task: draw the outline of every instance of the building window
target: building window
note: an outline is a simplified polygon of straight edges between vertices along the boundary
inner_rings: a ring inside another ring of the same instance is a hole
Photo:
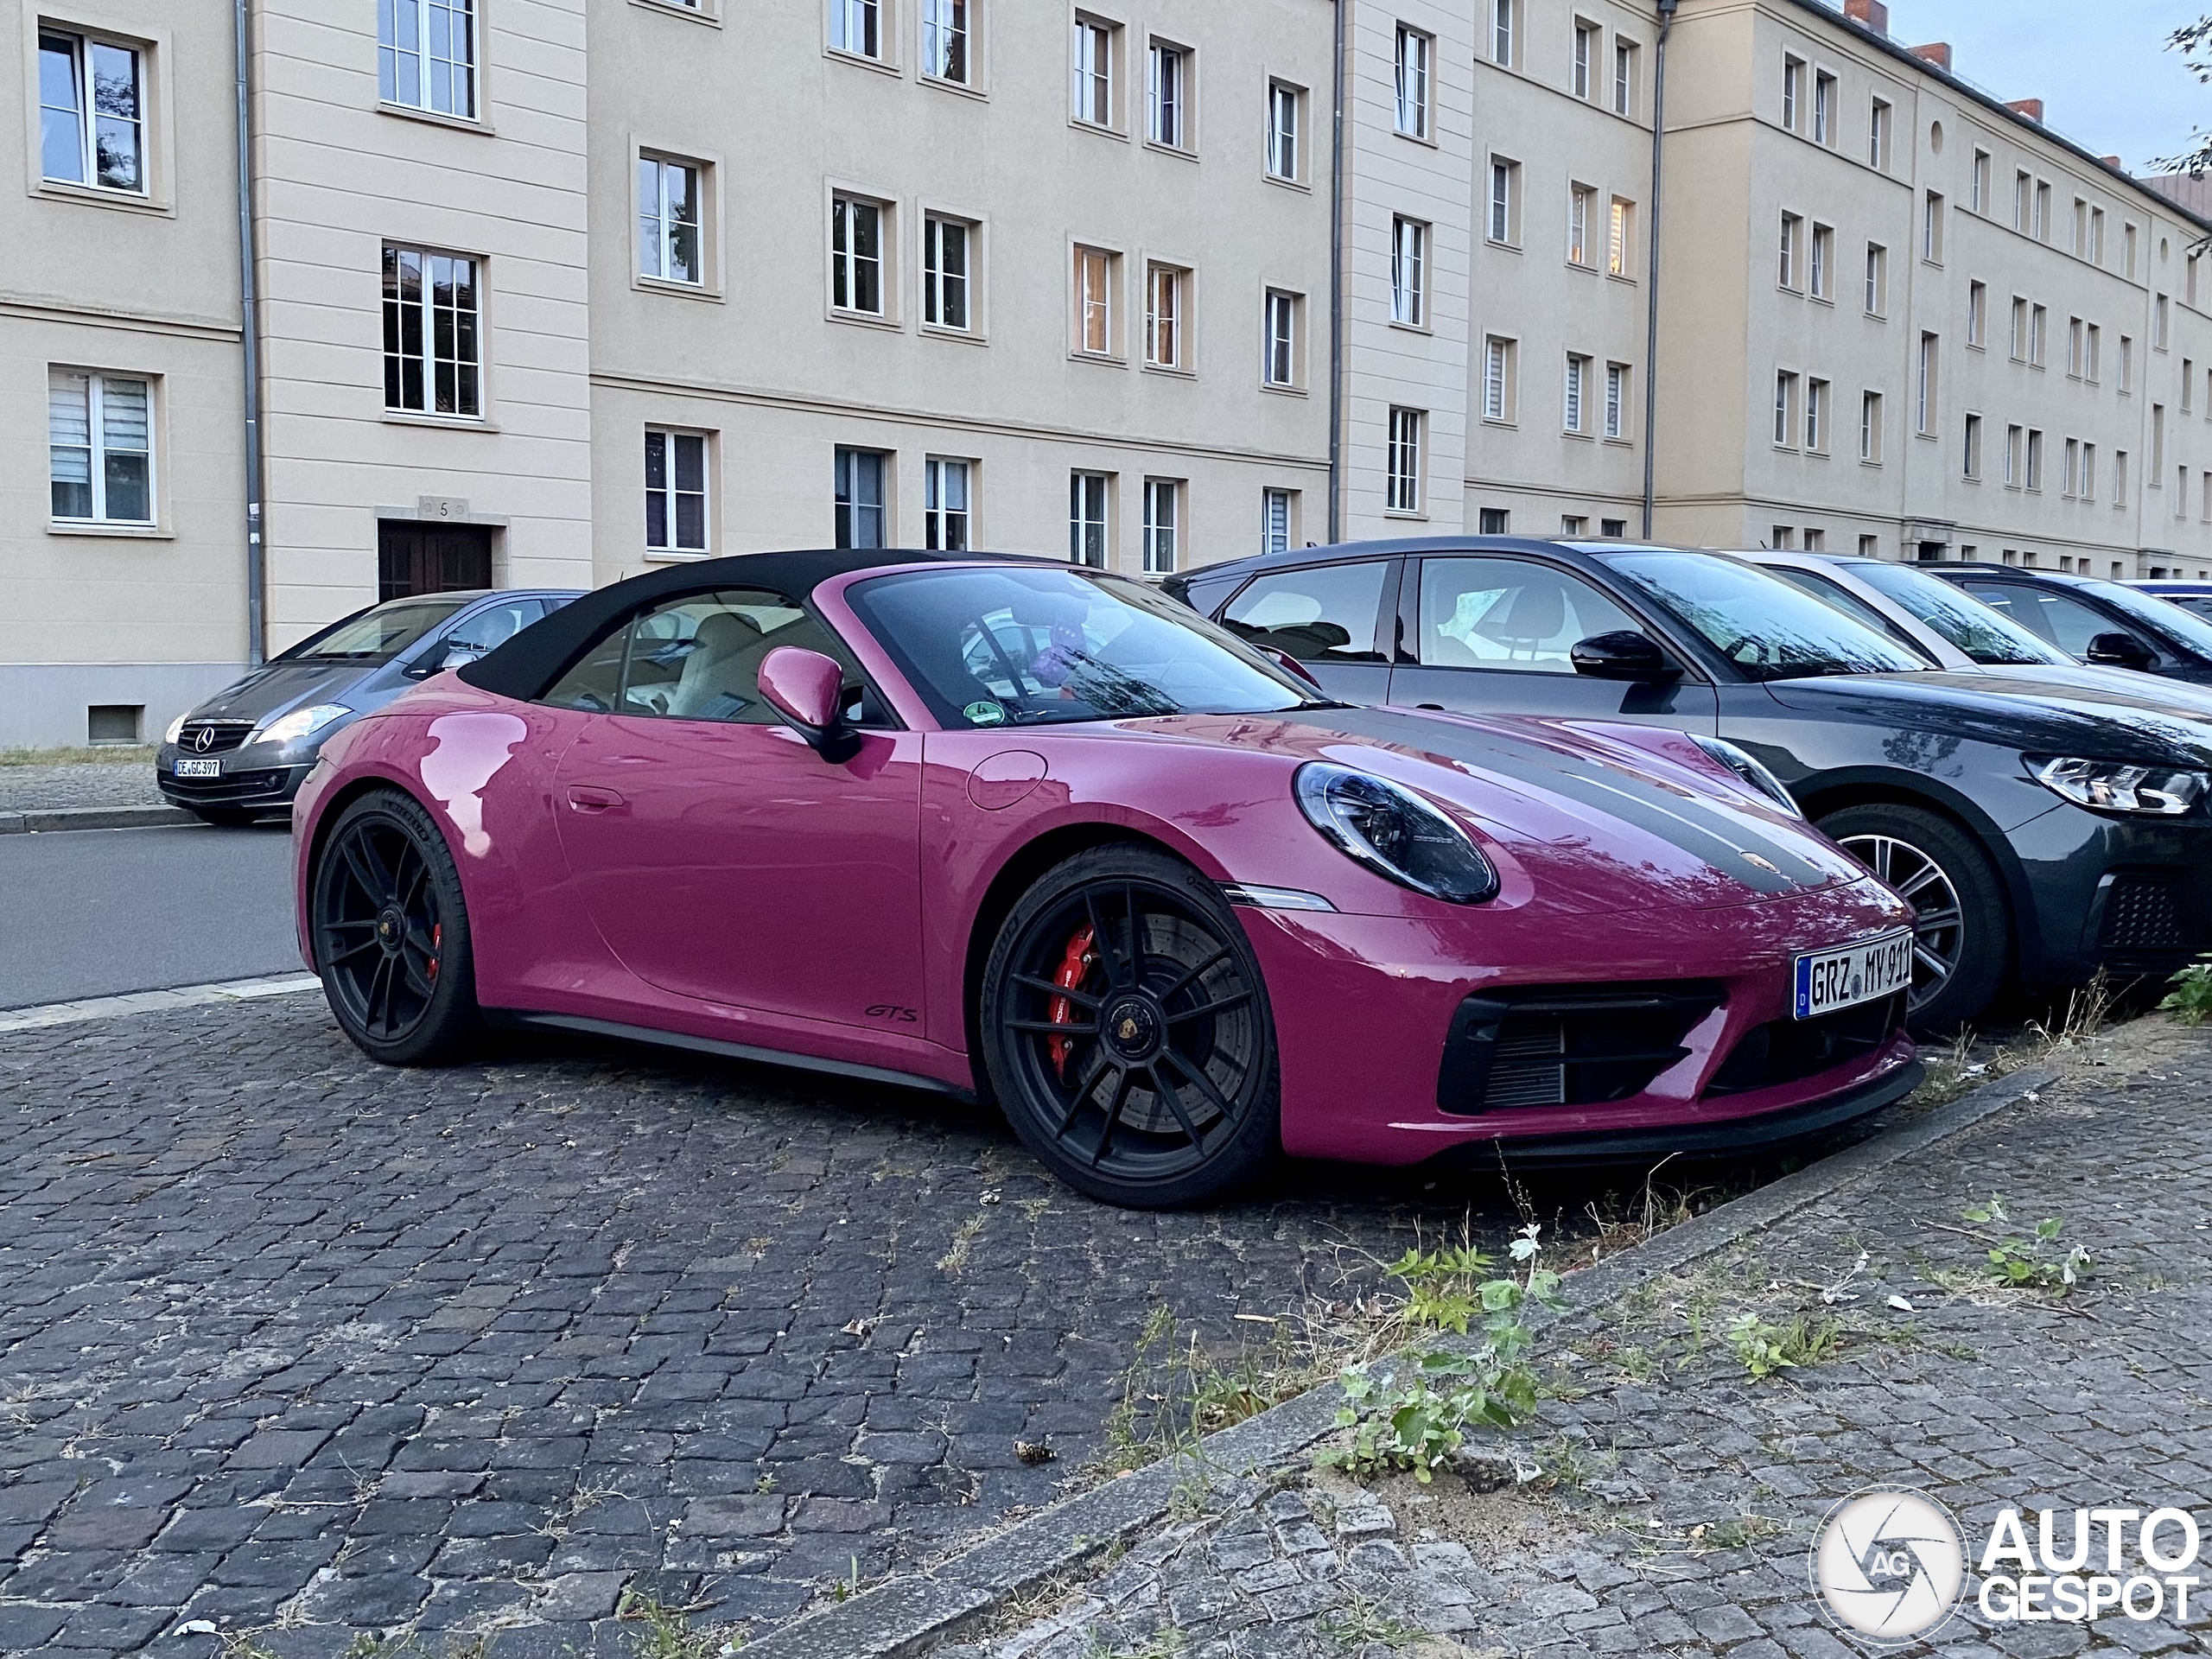
[[[379,98],[388,103],[471,120],[477,116],[474,0],[382,0],[378,7]]]
[[[1291,388],[1298,385],[1297,353],[1299,296],[1282,290],[1268,289],[1264,300],[1263,384],[1276,388]]]
[[[1572,264],[1586,266],[1589,264],[1587,234],[1591,207],[1595,193],[1590,187],[1571,183],[1567,247],[1567,259]]]
[[[1300,93],[1299,89],[1278,81],[1269,85],[1268,104],[1267,170],[1271,178],[1295,182],[1300,178]]]
[[[937,214],[925,218],[923,255],[924,320],[926,324],[963,332],[970,328],[971,225]]]
[[[1964,416],[1964,439],[1962,460],[1962,475],[1968,480],[1978,480],[1981,475],[1981,454],[1983,417],[1980,414],[1969,412]]]
[[[1580,538],[1586,536],[1588,523],[1587,515],[1562,515],[1560,521],[1560,534],[1562,537]]]
[[[2069,327],[2067,372],[2069,378],[2082,378],[2085,365],[2086,341],[2085,327],[2082,319],[2069,317]]]
[[[2094,499],[2095,495],[2096,447],[2094,443],[2084,442],[2082,447],[2079,493],[2085,499]]]
[[[1778,550],[1789,550],[1795,547],[1795,532],[1793,527],[1787,524],[1777,524],[1770,527],[1768,546]]]
[[[2024,171],[2016,171],[2013,207],[2013,229],[2024,233],[2028,230],[2032,181],[2030,175]]]
[[[1808,292],[1813,298],[1825,300],[1830,297],[1830,272],[1833,264],[1834,232],[1832,228],[1816,224],[1812,227],[1809,250]]]
[[[1632,275],[1633,224],[1634,203],[1616,196],[1611,200],[1609,214],[1607,268],[1609,276],[1625,278]]]
[[[885,456],[881,452],[839,447],[835,452],[835,545],[839,548],[880,548],[886,545]]]
[[[1634,112],[1637,48],[1634,44],[1617,38],[1613,53],[1612,107],[1615,113],[1628,117]]]
[[[2113,505],[2117,507],[2125,507],[2127,492],[2129,456],[2126,450],[2115,451],[2113,461]]]
[[[1879,317],[1886,313],[1886,249],[1880,245],[1871,243],[1867,245],[1865,271],[1865,311],[1869,315]]]
[[[1111,356],[1115,348],[1112,293],[1116,257],[1103,250],[1077,246],[1073,254],[1077,332],[1076,349],[1082,353]]]
[[[1267,488],[1262,490],[1262,553],[1286,552],[1291,547],[1294,530],[1294,493],[1284,489]]]
[[[1510,67],[1514,61],[1515,10],[1516,0],[1491,0],[1491,27],[1490,32],[1491,57],[1493,62],[1503,67]]]
[[[1147,138],[1155,144],[1179,149],[1187,147],[1187,54],[1184,48],[1156,41],[1150,47],[1147,86]]]
[[[1627,522],[1625,518],[1600,518],[1600,535],[1609,538],[1625,538],[1627,532]]]
[[[149,385],[148,380],[59,369],[49,369],[49,450],[51,517],[60,521],[150,524],[155,518]]]
[[[1423,411],[1394,407],[1389,411],[1386,462],[1386,512],[1413,515],[1421,510]]]
[[[1592,97],[1593,86],[1593,63],[1603,32],[1597,25],[1578,20],[1573,23],[1571,67],[1571,92],[1578,99],[1586,100]]]
[[[1932,191],[1924,194],[1922,233],[1922,257],[1928,263],[1941,265],[1942,257],[1944,197]]]
[[[2012,302],[2010,356],[2013,361],[2027,361],[2027,332],[2028,302],[2024,297],[2014,296]]]
[[[1513,419],[1514,341],[1493,335],[1486,339],[1484,346],[1482,417],[1492,422],[1509,422]]]
[[[1478,514],[1478,533],[1484,536],[1503,536],[1509,533],[1510,516],[1508,509],[1482,508]]]
[[[2038,181],[2035,186],[2034,197],[2032,233],[2038,241],[2048,242],[2050,194],[2050,187],[2048,182]]]
[[[1426,326],[1425,292],[1427,225],[1400,216],[1393,222],[1391,276],[1392,321],[1413,328]]]
[[[1109,476],[1103,474],[1078,471],[1071,474],[1070,558],[1072,563],[1099,569],[1107,569],[1109,540]]]
[[[1563,429],[1570,434],[1586,433],[1586,396],[1591,362],[1587,356],[1569,353],[1567,357],[1563,407]]]
[[[1862,393],[1859,448],[1859,458],[1864,463],[1878,464],[1882,459],[1884,441],[1883,426],[1884,405],[1882,393],[1868,391]]]
[[[1889,163],[1891,105],[1880,99],[1873,99],[1870,105],[1868,164],[1877,171],[1886,171]]]
[[[1916,430],[1924,436],[1935,432],[1937,392],[1938,337],[1931,333],[1923,333],[1920,340],[1916,374]]]
[[[695,285],[703,283],[701,190],[701,168],[695,164],[646,156],[638,160],[639,270],[642,276]]]
[[[1630,370],[1627,365],[1610,362],[1606,368],[1602,430],[1605,437],[1610,440],[1620,440],[1625,435],[1627,407]]]
[[[1799,129],[1803,88],[1804,66],[1802,60],[1793,57],[1785,57],[1782,79],[1782,123],[1786,129],[1795,131]]]
[[[645,435],[645,546],[649,550],[673,553],[705,553],[708,550],[707,438],[702,434],[648,429]]]
[[[1147,479],[1144,484],[1143,571],[1147,576],[1173,575],[1178,568],[1179,506],[1182,485],[1179,480]]]
[[[1988,199],[1991,175],[1991,157],[1987,151],[1977,149],[1973,155],[1970,179],[1970,208],[1976,214],[1986,214],[1988,208]]]
[[[1966,334],[1966,342],[1969,346],[1982,347],[1986,345],[1986,286],[1983,282],[1974,281],[1969,283]]]
[[[1875,535],[1863,534],[1857,537],[1857,551],[1861,558],[1871,559],[1878,557],[1878,539]]]
[[[2086,326],[2086,341],[2083,368],[2083,377],[2088,383],[2094,384],[2100,380],[2101,355],[2101,331],[2099,325],[2090,323]],[[2209,391],[2208,396],[2212,396],[2212,391]]]
[[[41,29],[38,36],[41,176],[46,180],[136,194],[146,192],[141,53],[135,48],[78,35]]]
[[[1825,529],[1808,525],[1802,532],[1802,547],[1805,551],[1815,552],[1825,550]]]
[[[1804,431],[1804,447],[1808,452],[1817,454],[1825,451],[1829,385],[1827,381],[1815,378],[1808,381],[1806,390]]]
[[[1400,24],[1395,32],[1395,130],[1402,135],[1420,139],[1429,137],[1429,88],[1432,38],[1428,35]]]
[[[1824,73],[1816,73],[1815,79],[1813,117],[1813,137],[1815,142],[1824,146],[1834,147],[1834,107],[1837,87],[1836,77]]]
[[[2155,295],[2153,310],[2152,346],[2154,350],[2163,351],[2167,349],[2169,335],[2169,298],[2164,293]]]
[[[2133,223],[2123,226],[2123,275],[2129,280],[2134,279],[2136,264],[2137,228]]]
[[[2040,429],[2028,429],[2026,435],[2026,454],[2025,487],[2031,492],[2040,491],[2042,485],[2044,434]]]
[[[1114,82],[1113,62],[1116,28],[1103,22],[1078,17],[1073,26],[1071,62],[1073,111],[1077,121],[1109,129],[1114,124]]]
[[[2132,394],[2133,357],[2133,338],[2123,334],[2120,339],[2118,353],[2117,376],[2119,391],[2123,394]]]
[[[2073,200],[2070,251],[2077,257],[2086,257],[2088,245],[2088,205],[2085,199],[2075,197]],[[2195,261],[2193,257],[2190,263],[2193,292],[2194,267]]]
[[[881,0],[829,0],[830,41],[832,48],[874,60],[882,58],[881,19]],[[861,545],[879,545],[872,543]]]
[[[884,289],[882,264],[882,209],[880,204],[838,194],[832,199],[832,304],[836,308],[878,316],[884,315]]]
[[[922,72],[925,76],[963,86],[970,83],[968,0],[922,0]]]
[[[1185,325],[1189,272],[1179,268],[1157,264],[1148,269],[1147,284],[1146,361],[1151,366],[1181,370],[1188,366]]]
[[[2020,459],[2024,429],[2016,423],[2006,428],[2004,469],[2004,482],[2007,487],[2017,487],[2020,479]]]
[[[473,417],[481,416],[479,325],[479,268],[474,258],[387,245],[383,250],[383,321],[385,405],[391,410]]]
[[[1783,288],[1794,290],[1799,285],[1798,262],[1803,221],[1798,215],[1785,213],[1781,217],[1778,250],[1777,283]]]
[[[971,548],[971,463],[965,460],[931,458],[925,462],[925,545],[929,550],[964,551]]]
[[[1502,158],[1493,158],[1491,164],[1487,230],[1488,240],[1510,246],[1517,240],[1517,187],[1519,163]]]
[[[2029,362],[2035,366],[2043,367],[2046,362],[2045,346],[2048,314],[2046,307],[2037,304],[2031,307],[2029,333]]]
[[[1777,372],[1775,385],[1772,442],[1778,447],[1789,447],[1794,439],[1796,409],[1798,377],[1794,372]]]
[[[2158,487],[2164,467],[2165,429],[2165,409],[2163,404],[2152,404],[2150,442],[2151,459],[2148,480],[2151,487]]]

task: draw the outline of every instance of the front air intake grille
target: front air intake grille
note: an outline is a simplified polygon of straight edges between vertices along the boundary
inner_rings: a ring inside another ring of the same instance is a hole
[[[1707,1087],[1707,1098],[1740,1094],[1799,1081],[1866,1057],[1887,1045],[1904,1022],[1908,994],[1898,991],[1887,998],[1807,1020],[1782,1019],[1755,1028],[1738,1043]]]
[[[1715,981],[1686,981],[1614,985],[1513,988],[1468,997],[1455,1012],[1440,1075],[1439,1108],[1456,1115],[1557,1105],[1589,1105],[1618,1102],[1643,1092],[1660,1074],[1688,1055],[1683,1038],[1722,1003],[1723,988]]]
[[[188,755],[219,753],[242,747],[253,728],[253,722],[246,721],[194,720],[187,721],[181,730],[177,747],[180,753]]]
[[[2108,892],[2098,941],[2101,951],[2158,951],[2183,950],[2186,943],[2180,894],[2172,880],[2161,875],[2122,874],[2114,878]]]

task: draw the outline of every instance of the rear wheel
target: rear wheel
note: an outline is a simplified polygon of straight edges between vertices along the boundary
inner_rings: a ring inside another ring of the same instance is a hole
[[[378,791],[346,807],[327,835],[309,888],[315,955],[330,1007],[346,1036],[372,1058],[391,1065],[437,1064],[459,1057],[481,1032],[481,1018],[474,994],[471,937],[457,870],[442,836],[421,804],[396,791]]]
[[[1965,830],[1949,819],[1920,807],[1875,802],[1841,810],[1820,820],[1819,828],[1916,907],[1915,973],[1909,998],[1910,1022],[1923,1030],[1949,1030],[1978,1016],[2002,987],[2008,957],[2009,915],[1999,875],[1986,855]]]
[[[1135,1207],[1168,1207],[1210,1200],[1254,1179],[1276,1157],[1280,1142],[1276,1048],[1264,984],[1243,927],[1213,885],[1178,859],[1149,849],[1109,846],[1078,855],[1051,870],[1019,901],[1001,928],[984,971],[980,1024],[989,1080],[1015,1131],[1038,1158],[1071,1186],[1107,1202]]]

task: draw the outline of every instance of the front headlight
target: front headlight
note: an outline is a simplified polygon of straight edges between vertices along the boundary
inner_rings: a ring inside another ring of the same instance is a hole
[[[1780,810],[1802,820],[1805,814],[1780,779],[1770,768],[1744,749],[1719,738],[1691,734],[1694,741],[1711,758],[1729,769],[1771,801]]]
[[[174,746],[179,742],[183,727],[188,718],[188,714],[181,714],[173,720],[166,729],[162,741],[168,745]]]
[[[247,740],[248,743],[264,742],[289,743],[303,739],[353,712],[343,705],[326,704],[295,710],[269,721],[255,729]]]
[[[1472,904],[1493,898],[1499,888],[1496,872],[1464,830],[1443,812],[1409,791],[1373,775],[1325,762],[1308,762],[1295,774],[1294,791],[1300,810],[1320,834],[1350,857],[1397,885],[1454,904]]]
[[[2156,816],[2177,816],[2186,813],[2206,793],[2212,779],[2205,772],[2075,758],[2026,758],[2031,772],[2039,782],[2071,802],[2101,810]]]

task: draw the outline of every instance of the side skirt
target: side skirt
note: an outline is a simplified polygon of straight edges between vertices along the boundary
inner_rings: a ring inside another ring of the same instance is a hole
[[[483,1016],[488,1024],[503,1028],[546,1028],[680,1049],[783,1068],[798,1070],[931,1092],[971,1104],[978,1103],[974,1091],[935,1077],[850,1062],[846,1062],[581,1016],[486,1008]]]

